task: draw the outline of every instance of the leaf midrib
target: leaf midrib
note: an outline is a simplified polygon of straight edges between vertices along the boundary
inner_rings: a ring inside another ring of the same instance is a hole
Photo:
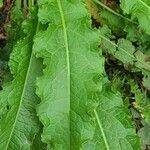
[[[12,136],[13,133],[18,119],[18,117],[22,104],[24,98],[22,97],[24,97],[27,84],[29,74],[31,67],[33,56],[33,52],[32,50],[30,57],[29,65],[25,79],[25,80],[22,92],[21,98],[18,109],[15,119],[15,121],[12,128],[8,141],[6,146],[6,150],[8,149]],[[28,45],[30,43],[29,41]]]
[[[102,124],[99,117],[97,112],[95,108],[94,112],[98,125],[102,134],[103,139],[107,150],[110,150],[109,146],[106,135],[105,134],[104,130],[102,126]]]
[[[60,0],[57,0],[59,10],[61,17],[62,24],[64,33],[64,39],[66,51],[66,59],[67,69],[68,83],[68,87],[69,97],[70,95],[70,65],[69,50],[68,38],[67,34],[66,25],[64,15],[62,7]]]
[[[68,82],[67,80],[68,86],[68,91],[67,89],[68,93],[69,101],[70,101],[70,88],[71,90],[70,83],[70,77],[71,79],[70,74],[70,63],[69,50],[68,37],[67,33],[67,29],[65,19],[63,10],[62,5],[60,0],[57,0],[57,2],[61,18],[62,26],[63,26],[64,38],[66,53],[66,58],[67,70],[67,74]],[[69,117],[70,115],[70,102],[69,103]],[[69,130],[70,128],[70,120],[69,122]],[[68,141],[69,143],[69,148],[70,146],[70,141]]]
[[[141,3],[150,10],[150,6],[149,6],[144,2],[141,0],[138,1]]]
[[[107,6],[101,2],[97,0],[93,0],[94,2],[98,4],[105,9],[115,15],[127,21],[136,25],[137,25],[137,22],[135,22],[132,20],[120,14]]]

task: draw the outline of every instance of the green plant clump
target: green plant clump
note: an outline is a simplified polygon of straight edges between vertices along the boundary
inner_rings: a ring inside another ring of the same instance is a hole
[[[1,0],[0,3],[0,71],[0,150],[150,150],[150,41],[150,0],[44,0]]]

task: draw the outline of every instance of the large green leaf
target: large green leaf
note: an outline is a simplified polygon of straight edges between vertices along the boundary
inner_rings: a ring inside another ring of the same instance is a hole
[[[96,85],[100,83],[95,83],[102,74],[103,70],[104,63],[103,58],[99,57],[98,48],[99,37],[98,34],[90,29],[90,19],[82,1],[78,0],[68,1],[64,0],[63,3],[59,0],[52,0],[48,1],[39,1],[40,8],[38,16],[40,21],[49,25],[46,31],[39,32],[39,33],[35,39],[34,49],[38,57],[42,57],[44,60],[44,64],[46,67],[44,70],[44,74],[38,81],[38,87],[37,94],[41,97],[42,101],[37,110],[40,119],[44,125],[43,136],[43,141],[47,143],[49,148],[51,147],[55,149],[79,149],[85,141],[91,139],[94,133],[93,119],[88,113],[89,110],[95,108],[96,104],[95,96],[96,98],[97,96],[96,92],[98,92],[102,89]],[[95,82],[92,80],[95,76]],[[72,143],[70,146],[70,142]]]
[[[42,137],[43,142],[48,143],[48,149],[61,150],[70,150],[68,149],[77,150],[97,150],[101,149],[114,150],[114,149],[118,150],[127,149],[132,150],[136,149],[138,150],[139,146],[138,140],[132,127],[130,119],[126,113],[120,96],[109,92],[105,91],[105,95],[103,96],[102,88],[104,72],[104,60],[98,48],[99,42],[99,34],[90,28],[90,17],[82,0],[39,0],[39,11],[38,16],[40,21],[46,29],[38,32],[35,38],[33,49],[37,57],[43,58],[43,63],[45,67],[43,74],[37,81],[37,95],[41,98],[41,102],[37,108],[37,112],[40,119],[44,126]]]
[[[132,150],[139,150],[140,148],[139,140],[136,135],[134,129],[133,131],[133,126],[131,122],[131,118],[129,116],[127,108],[126,109],[124,105],[120,93],[116,91],[114,93],[109,82],[108,81],[102,86],[104,87],[101,95],[99,99],[99,104],[97,108],[94,112],[96,117],[97,125],[95,129],[95,133],[94,136],[93,141],[91,141],[83,148],[86,150],[86,149],[91,150],[91,149],[98,150],[100,149],[105,150],[127,150],[125,149]]]
[[[37,20],[36,16],[34,16],[30,15],[28,20],[24,21],[22,30],[23,29],[26,35],[22,37],[14,47],[13,51],[10,57],[10,63],[9,61],[11,71],[14,77],[13,81],[3,87],[3,91],[0,92],[0,149],[3,150],[25,150],[30,149],[34,136],[38,132],[39,128],[39,123],[38,119],[36,115],[35,107],[38,102],[38,99],[35,93],[35,77],[39,74],[40,68],[39,62],[34,60],[37,59],[34,57],[32,52],[33,36],[35,32]]]

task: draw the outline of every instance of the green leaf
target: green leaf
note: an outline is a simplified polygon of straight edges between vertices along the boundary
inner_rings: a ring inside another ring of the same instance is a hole
[[[143,83],[142,81],[144,87],[148,90],[150,91],[150,76],[148,77],[143,79]]]
[[[100,98],[99,106],[97,108],[94,113],[95,113],[97,122],[97,126],[95,131],[94,138],[93,142],[89,143],[91,147],[91,149],[95,149],[96,150],[100,149],[115,150],[113,149],[120,150],[127,150],[125,149],[132,150],[140,150],[139,139],[136,134],[132,124],[131,122],[131,118],[129,116],[128,111],[125,107],[122,100],[121,95],[119,92],[114,92],[111,90],[111,86],[110,84],[106,82],[103,86],[104,88]],[[97,141],[96,143],[95,145],[95,141]]]
[[[150,4],[149,0],[131,0],[133,1],[129,0],[120,0],[121,4],[122,5],[120,5],[122,9],[125,12],[123,13],[130,14],[132,15],[132,19],[136,19],[135,18],[138,20],[139,24],[139,28],[140,28],[148,34],[150,34],[150,27],[149,29],[150,23]]]
[[[59,150],[67,150],[71,149],[76,150],[80,149],[83,150],[97,150],[101,149],[114,150],[114,149],[121,150],[126,148],[130,150],[139,149],[139,143],[130,121],[130,119],[123,106],[121,97],[113,93],[108,91],[108,95],[106,98],[107,92],[102,96],[102,89],[104,74],[104,59],[99,52],[98,46],[99,44],[99,33],[91,29],[90,18],[88,13],[82,0],[64,0],[63,2],[60,0],[41,0],[39,3],[39,11],[38,15],[40,23],[48,26],[47,29],[38,32],[35,38],[33,49],[37,57],[43,58],[43,63],[45,68],[41,77],[37,79],[37,95],[42,99],[36,110],[40,120],[44,125],[42,137],[42,141],[48,144],[48,149]],[[110,115],[106,113],[110,111]],[[111,139],[115,139],[115,142]]]
[[[103,72],[104,60],[103,58],[99,57],[98,47],[99,41],[99,34],[91,30],[88,13],[81,0],[64,1],[63,3],[59,0],[41,1],[39,3],[40,8],[38,16],[41,22],[49,24],[47,30],[38,33],[35,39],[34,50],[37,56],[44,59],[44,64],[46,67],[41,78],[39,78],[37,83],[38,87],[37,93],[41,99],[41,104],[37,107],[37,112],[44,127],[42,138],[43,138],[43,142],[47,143],[49,148],[58,149],[79,149],[86,140],[90,140],[92,138],[94,131],[93,122],[93,118],[87,113],[92,107],[96,107],[96,102],[95,98],[97,94],[95,93],[101,90],[101,83],[96,83],[92,80],[96,75],[96,82],[100,78]]]
[[[136,104],[135,108],[140,112],[141,112],[141,116],[145,119],[145,121],[150,123],[150,98],[148,98],[148,95],[147,97],[146,92],[140,89],[139,90],[139,86],[138,83],[135,82],[131,80],[127,81],[129,82],[131,88],[131,92],[134,93],[135,100]]]
[[[122,62],[126,65],[129,65],[129,67],[131,66],[134,71],[137,67],[137,69],[144,72],[145,74],[149,74],[150,70],[150,62],[146,61],[147,56],[145,55],[140,51],[135,49],[135,48],[129,40],[123,39],[118,39],[118,41],[113,40],[114,37],[111,35],[111,31],[107,26],[103,26],[103,28],[101,28],[101,32],[100,35],[102,39],[101,47],[105,52],[110,54],[114,56],[114,57]]]
[[[18,41],[18,43],[14,46],[13,51],[11,54],[9,63],[11,72],[14,78],[12,82],[8,84],[3,87],[3,91],[0,92],[0,149],[3,150],[21,150],[19,149],[25,150],[29,149],[32,143],[33,138],[39,129],[39,123],[38,119],[36,115],[35,107],[38,102],[38,99],[35,93],[35,79],[41,70],[40,67],[40,62],[37,61],[32,52],[33,36],[35,32],[37,20],[35,11],[34,13],[34,19],[32,15],[29,16],[30,19],[26,20],[23,24],[23,29],[29,29],[27,35]]]
[[[41,137],[42,129],[43,129],[41,125],[40,128],[38,135],[37,133],[34,139],[30,148],[30,150],[47,150],[47,145],[41,141]]]
[[[141,144],[141,149],[146,149],[146,146],[150,145],[150,137],[149,139],[150,135],[150,125],[146,123],[143,128],[140,129],[138,133],[139,137],[140,135],[142,146]]]
[[[140,50],[144,48],[145,48],[146,45],[148,45],[149,36],[148,35],[143,33],[144,32],[139,31],[138,22],[137,24],[136,20],[129,19],[129,15],[122,15],[122,11],[119,11],[120,9],[116,11],[113,10],[107,6],[107,4],[112,3],[112,4],[117,2],[102,2],[101,2],[97,0],[93,0],[98,6],[96,7],[100,6],[99,11],[100,11],[99,15],[100,21],[101,24],[109,26],[109,27],[115,35],[117,37],[125,37],[126,35],[126,39],[130,40],[132,42],[136,42],[142,44],[142,47],[139,48]],[[105,4],[103,3],[107,3]],[[128,5],[129,7],[129,4]],[[98,14],[98,11],[97,12]]]
[[[126,23],[125,25],[125,20],[123,18],[119,17],[116,15],[106,10],[103,10],[100,14],[101,17],[105,20],[105,24],[107,24],[112,30],[113,31],[120,34],[123,34],[123,28],[124,30]]]
[[[0,7],[4,6],[3,5],[3,0],[0,0]]]
[[[138,24],[137,23],[128,18],[117,12],[107,6],[103,3],[97,0],[92,0],[103,8],[105,9],[112,14],[119,17],[120,18],[121,18],[125,21],[127,21],[134,24]]]

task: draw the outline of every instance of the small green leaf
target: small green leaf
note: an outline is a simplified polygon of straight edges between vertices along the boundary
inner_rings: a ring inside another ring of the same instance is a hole
[[[142,70],[145,74],[149,74],[150,70],[150,62],[149,62],[145,60],[147,56],[145,55],[140,51],[135,49],[135,47],[133,46],[131,41],[124,39],[118,39],[117,43],[114,38],[114,40],[113,41],[114,36],[111,35],[111,31],[107,26],[103,26],[100,30],[101,30],[100,35],[102,39],[101,47],[105,52],[110,54],[114,56],[115,58],[119,60],[123,63],[131,66],[133,69],[134,71],[137,67],[138,70]]]
[[[0,9],[3,5],[3,0],[0,0]]]
[[[150,145],[150,137],[149,139],[150,135],[150,125],[149,124],[145,124],[145,126],[139,130],[138,135],[140,136],[142,145],[141,144],[141,148],[142,150],[146,149],[146,146]]]
[[[147,0],[120,0],[121,4],[122,5],[120,5],[122,9],[125,12],[123,13],[130,14],[132,15],[132,19],[137,19],[139,23],[139,28],[146,32],[148,34],[150,34],[150,27],[149,29],[150,23],[150,2]]]
[[[143,81],[143,85],[146,89],[150,91],[150,77],[146,78],[144,78]]]

